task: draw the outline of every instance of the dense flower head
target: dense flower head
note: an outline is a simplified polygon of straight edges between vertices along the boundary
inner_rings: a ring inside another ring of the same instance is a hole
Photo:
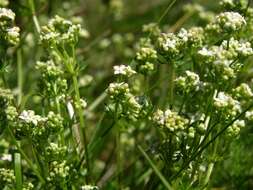
[[[2,21],[3,22],[8,22],[6,21],[14,22],[15,17],[15,13],[11,10],[6,8],[0,8],[0,15],[1,25],[3,24]],[[4,23],[4,24],[7,24],[5,23]]]
[[[46,156],[49,161],[62,159],[66,154],[67,152],[67,147],[65,146],[59,146],[58,144],[54,143],[50,143],[49,146],[46,147],[45,152]]]
[[[172,111],[168,109],[169,110],[161,111],[163,110],[158,110],[154,113],[153,120],[156,124],[165,129],[167,129],[171,132],[175,132],[179,130],[184,130],[188,123],[189,122],[188,119],[185,118],[177,114],[179,113]]]
[[[235,121],[230,127],[229,126],[226,132],[226,134],[230,137],[234,137],[238,136],[239,132],[240,134],[241,129],[245,127],[245,121],[243,120],[239,120]]]
[[[141,47],[137,53],[136,54],[136,59],[142,61],[151,61],[156,59],[157,58],[157,54],[156,50],[151,47]]]
[[[224,40],[221,45],[224,49],[225,48],[228,46],[229,43],[229,47],[228,51],[234,55],[234,57],[245,57],[253,55],[253,50],[251,46],[250,42],[239,41],[235,39],[233,37],[228,40]]]
[[[0,36],[1,40],[5,40],[3,42],[9,46],[17,45],[18,44],[20,39],[19,40],[20,34],[19,35],[20,30],[19,27],[15,26],[14,27],[15,14],[12,10],[5,8],[0,8],[0,31],[1,29]]]
[[[246,22],[243,16],[236,12],[223,12],[216,16],[215,20],[206,27],[207,30],[209,31],[213,31],[218,33],[227,32],[234,32],[242,29],[242,27],[246,25]]]
[[[214,105],[217,109],[219,111],[224,112],[227,117],[234,116],[240,112],[241,110],[240,102],[234,99],[229,95],[223,92],[219,92],[217,96],[218,97],[214,97]]]
[[[198,90],[200,84],[200,80],[198,74],[195,73],[190,71],[186,71],[184,76],[181,76],[175,79],[175,83],[179,90],[187,93],[193,90]]]
[[[179,31],[177,35],[182,41],[182,42],[186,43],[189,47],[196,48],[201,46],[203,42],[204,38],[204,29],[201,27],[193,27],[188,30],[187,30],[183,28]]]
[[[47,121],[46,120],[46,118],[44,118],[39,115],[35,115],[35,112],[32,110],[24,110],[24,112],[23,110],[19,116],[20,121],[24,123],[29,124],[36,126],[40,123],[43,122]]]
[[[137,98],[130,92],[129,85],[126,83],[122,82],[120,83],[111,83],[108,88],[107,91],[108,94],[110,98],[115,104],[119,104],[120,106],[118,110],[119,111],[121,112],[121,115],[132,120],[136,120],[137,117],[138,119],[142,107],[137,100]]]
[[[248,84],[244,83],[240,84],[237,88],[236,87],[233,91],[234,96],[237,98],[247,100],[253,97],[253,93],[251,89]]]
[[[47,177],[47,180],[50,181],[60,181],[66,178],[69,174],[70,168],[67,164],[65,160],[63,161],[55,161],[51,162],[49,167],[50,169],[49,173],[49,177]]]
[[[15,180],[15,178],[14,171],[10,169],[0,168],[0,179],[1,185],[5,186],[3,185],[7,184],[12,184]]]
[[[107,91],[110,97],[111,98],[115,98],[123,96],[125,96],[125,94],[129,93],[130,89],[129,91],[129,87],[127,83],[122,82],[120,83],[110,83],[108,88]]]
[[[51,19],[48,23],[48,25],[42,27],[42,29],[40,37],[42,44],[51,48],[61,46],[65,44],[76,44],[78,41],[79,36],[83,34],[83,31],[80,24],[74,24],[70,21],[63,18],[57,15],[55,17]]]
[[[172,57],[177,55],[181,52],[180,51],[182,44],[182,42],[175,34],[171,33],[163,33],[158,37],[157,42],[157,46],[160,51],[161,49],[161,52],[165,54],[165,53],[170,55]]]
[[[53,113],[55,112],[50,111],[47,116],[36,115],[34,111],[32,110],[23,110],[18,116],[16,120],[12,121],[12,125],[11,127],[15,130],[18,135],[22,137],[25,136],[31,136],[35,138],[39,138],[43,137],[55,134],[63,129],[63,118],[58,114]]]

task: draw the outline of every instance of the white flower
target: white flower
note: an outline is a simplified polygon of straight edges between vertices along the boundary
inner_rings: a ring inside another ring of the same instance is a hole
[[[1,155],[0,160],[4,161],[8,161],[11,162],[12,160],[12,155],[10,154],[2,154],[2,157]]]
[[[242,26],[246,24],[246,22],[243,16],[236,12],[226,12],[219,14],[216,18],[217,24],[219,24],[221,28],[224,28],[226,30],[231,30],[233,31],[238,30],[242,28]]]
[[[209,50],[205,47],[202,48],[202,49],[198,51],[198,54],[204,57],[210,57],[214,56],[214,52],[210,50]]]
[[[6,19],[6,18],[12,21],[14,21],[15,17],[15,14],[12,10],[4,8],[0,8],[0,19]]]
[[[130,66],[122,65],[117,65],[113,67],[114,71],[114,74],[117,75],[124,75],[129,77],[134,74],[136,73]]]
[[[38,115],[35,115],[35,112],[32,110],[25,110],[20,114],[19,119],[20,119],[24,122],[28,124],[32,124],[31,123],[36,126],[37,126],[39,122],[42,122],[46,120],[46,118],[44,118]]]
[[[83,186],[81,186],[81,190],[98,190],[98,187],[97,186],[85,185]]]
[[[249,111],[248,110],[245,114],[245,116],[248,120],[253,121],[253,110]]]
[[[217,109],[225,111],[227,115],[234,116],[239,112],[241,111],[240,101],[235,100],[230,96],[227,94],[223,92],[219,92],[217,96],[218,97],[214,97],[214,105]]]
[[[182,28],[177,35],[183,42],[187,42],[188,40],[189,34],[187,30],[183,28]]]

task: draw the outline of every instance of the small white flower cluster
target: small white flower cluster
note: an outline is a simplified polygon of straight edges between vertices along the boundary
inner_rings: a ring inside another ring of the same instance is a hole
[[[186,71],[185,74],[185,76],[181,76],[175,79],[175,85],[177,86],[179,90],[184,92],[187,93],[188,93],[193,90],[195,91],[198,90],[200,83],[199,75],[195,73],[190,71]]]
[[[237,120],[229,127],[228,128],[226,132],[226,134],[230,137],[234,137],[238,136],[239,132],[240,134],[241,129],[245,127],[245,121],[243,120]]]
[[[248,100],[253,97],[253,93],[251,89],[248,84],[244,83],[243,83],[241,84],[240,84],[237,88],[233,90],[233,93],[235,97],[241,99]]]
[[[46,147],[45,151],[46,155],[49,160],[56,159],[60,159],[66,154],[67,148],[68,147],[64,146],[60,147],[58,144],[54,143],[50,143],[48,147]]]
[[[15,13],[11,10],[6,8],[0,8],[0,20],[2,21],[9,20],[12,22],[14,22],[15,17]],[[1,25],[3,24],[1,21]]]
[[[80,36],[85,32],[83,32],[80,24],[75,24],[70,21],[63,18],[57,15],[49,21],[48,25],[42,27],[42,30],[40,36],[41,42],[45,45],[51,47],[49,48],[54,48],[58,46],[60,46],[64,44],[76,44],[78,40],[79,36]]]
[[[20,121],[25,123],[27,124],[31,124],[35,126],[36,126],[41,122],[45,122],[46,120],[46,118],[42,117],[39,115],[35,115],[35,112],[32,110],[24,110],[24,112],[23,110],[19,116]]]
[[[135,120],[139,115],[141,111],[141,106],[138,102],[134,95],[130,93],[130,91],[129,87],[127,83],[122,82],[120,83],[111,83],[108,88],[107,91],[108,94],[110,98],[115,104],[119,104],[121,107],[120,106],[120,111],[123,116],[127,117],[132,120]]]
[[[82,108],[80,109],[85,109],[87,107],[87,103],[86,100],[85,100],[81,98],[80,101],[80,106],[76,100],[73,101],[75,108],[77,109]]]
[[[127,77],[131,77],[132,75],[136,73],[137,72],[133,70],[130,66],[124,65],[117,65],[113,67],[114,73],[114,75],[122,75]]]
[[[5,8],[0,8],[0,26],[1,34],[0,32],[1,39],[3,39],[5,40],[7,44],[12,45],[17,45],[19,41],[19,35],[20,37],[19,31],[20,33],[20,28],[15,26],[13,26],[15,18],[15,14],[12,10]]]
[[[1,185],[10,184],[14,183],[15,179],[14,171],[10,169],[0,168],[0,179]]]
[[[6,110],[5,108],[6,117],[9,122],[15,122],[15,121],[17,118],[18,114],[17,110],[14,106],[8,105],[10,106],[7,106]]]
[[[156,59],[157,58],[157,54],[156,50],[151,47],[141,47],[137,53],[136,54],[136,59],[140,61],[151,61]]]
[[[170,110],[163,111],[159,109],[154,113],[153,118],[153,120],[156,124],[165,129],[167,129],[171,132],[175,132],[185,130],[186,127],[189,122],[189,120],[177,114],[179,113],[175,112],[174,112]]]
[[[241,110],[240,102],[236,100],[235,100],[229,95],[223,92],[219,92],[217,96],[218,97],[214,97],[214,105],[217,109],[219,111],[223,112],[223,113],[227,118],[232,116],[232,117],[237,115]]]
[[[187,30],[183,28],[179,31],[177,35],[183,42],[188,44],[189,47],[194,47],[192,48],[200,47],[202,45],[204,37],[204,29],[201,27],[193,27],[188,30]]]
[[[81,186],[81,190],[98,190],[100,189],[96,186],[88,185],[83,185],[85,186]]]
[[[197,54],[200,60],[202,60],[202,63],[206,63],[208,64],[206,66],[210,69],[211,73],[215,73],[216,77],[218,77],[222,79],[220,82],[236,77],[236,73],[237,73],[239,68],[243,66],[242,65],[241,63],[234,64],[238,58],[247,57],[253,54],[253,49],[251,48],[251,44],[248,42],[241,42],[232,38],[228,39],[230,40],[224,40],[221,44],[220,46],[203,47],[202,49],[198,50],[198,54]]]
[[[65,179],[69,174],[70,167],[67,165],[66,161],[58,162],[60,161],[53,161],[52,163],[51,161],[49,168],[50,166],[49,177],[47,177],[48,182],[49,181],[53,181],[58,179],[56,178],[61,178],[58,180],[62,179]]]
[[[215,52],[214,52],[206,47],[204,47],[198,51],[198,54],[204,58],[210,59],[211,58],[215,56]]]
[[[253,110],[249,110],[251,111],[247,111],[245,114],[245,118],[250,121],[252,122],[253,120]]]
[[[153,46],[151,38],[141,38],[137,44],[136,45],[136,60],[138,63],[136,67],[137,71],[138,72],[144,74],[149,74],[153,72],[155,68],[155,64],[158,58],[158,55],[154,45]],[[157,37],[156,35],[155,38]]]
[[[227,44],[229,43],[229,47],[228,51],[234,56],[232,57],[245,57],[253,55],[253,50],[251,46],[251,44],[250,42],[246,42],[240,41],[237,40],[232,37],[233,38],[231,38],[227,41],[228,40],[224,40],[221,45],[224,49],[227,48]]]
[[[170,54],[172,57],[177,55],[181,52],[180,51],[182,44],[182,40],[178,38],[175,34],[171,33],[163,33],[158,37],[157,42],[158,50],[159,48],[162,52]]]
[[[107,91],[111,99],[120,98],[126,96],[124,95],[130,92],[129,87],[130,86],[126,83],[122,82],[120,83],[110,83],[108,88]]]
[[[49,60],[45,62],[39,61],[37,61],[36,65],[36,69],[40,70],[42,72],[42,76],[45,77],[58,77],[63,74],[63,71],[61,67],[55,64],[53,60]]]
[[[41,117],[43,116],[38,115],[37,116],[33,110],[26,110],[22,111],[18,116],[17,111],[16,109],[15,112],[16,114],[13,120],[8,121],[11,127],[15,129],[16,133],[21,136],[30,136],[34,138],[39,138],[43,135],[47,136],[47,137],[52,134],[59,132],[63,127],[63,118],[58,114],[53,113],[55,112],[50,111],[47,116]]]
[[[213,31],[218,33],[227,32],[234,32],[239,30],[243,28],[242,27],[246,25],[246,22],[243,16],[236,12],[223,12],[216,16],[215,21],[207,25],[206,29],[208,30],[206,31]]]

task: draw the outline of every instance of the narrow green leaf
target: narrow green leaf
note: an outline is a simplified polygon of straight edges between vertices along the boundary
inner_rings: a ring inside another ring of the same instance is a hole
[[[155,165],[153,162],[145,152],[142,148],[142,147],[138,145],[138,148],[148,162],[156,174],[160,179],[164,185],[168,190],[173,190],[173,189],[170,185],[169,183],[162,174],[159,170]]]
[[[16,185],[16,189],[18,190],[22,190],[22,178],[21,163],[21,154],[19,153],[15,153],[14,156],[14,165],[15,171]]]

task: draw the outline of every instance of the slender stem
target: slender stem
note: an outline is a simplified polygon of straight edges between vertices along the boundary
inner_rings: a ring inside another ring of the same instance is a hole
[[[175,4],[176,0],[172,0],[169,4],[165,11],[163,13],[160,17],[158,21],[158,24],[161,23],[161,22],[165,17],[174,4]]]
[[[155,165],[153,162],[142,148],[142,147],[138,145],[138,148],[140,152],[141,152],[152,168],[156,174],[160,179],[165,187],[169,190],[173,190],[173,189],[169,183],[159,170]]]
[[[20,105],[22,101],[22,93],[23,79],[23,75],[22,60],[22,51],[20,47],[17,51],[17,73],[18,77],[17,75],[18,82],[17,80],[18,86],[18,105]]]
[[[214,167],[214,163],[213,162],[209,164],[208,167],[206,176],[204,182],[204,187],[206,187],[207,186],[211,175]]]
[[[40,33],[41,29],[40,26],[38,19],[36,15],[35,9],[34,0],[29,0],[29,4],[32,14],[32,18],[37,32]]]
[[[75,76],[74,74],[72,77],[74,88],[76,99],[78,107],[77,110],[80,123],[81,134],[80,135],[81,140],[84,142],[84,149],[86,160],[86,165],[88,174],[87,177],[87,184],[89,180],[88,179],[90,169],[89,160],[88,148],[87,143],[86,132],[84,128],[85,127],[84,124],[83,111],[81,107],[80,95],[78,83],[76,74]]]
[[[173,106],[174,92],[174,86],[175,72],[174,63],[172,63],[174,62],[170,63],[169,68],[169,85],[168,100],[170,108]]]
[[[12,132],[10,128],[8,127],[7,126],[8,133],[9,131],[10,136],[14,143],[16,147],[22,156],[23,156],[27,163],[37,176],[43,185],[44,183],[45,185],[45,181],[38,170],[37,170],[36,166],[34,166],[32,162],[25,153],[19,145]]]
[[[116,139],[117,143],[116,142],[117,146],[117,170],[120,171],[121,171],[121,163],[122,165],[121,161],[122,163],[121,158],[121,141],[120,143],[121,139],[121,134],[120,129],[117,129],[117,135]],[[121,182],[121,176],[119,172],[118,179],[118,188],[121,189],[122,189]]]
[[[60,142],[63,147],[65,145],[65,141],[64,130],[62,130],[59,136],[60,138]],[[59,99],[56,95],[55,100],[55,101],[57,109],[57,113],[61,115],[61,111]]]

